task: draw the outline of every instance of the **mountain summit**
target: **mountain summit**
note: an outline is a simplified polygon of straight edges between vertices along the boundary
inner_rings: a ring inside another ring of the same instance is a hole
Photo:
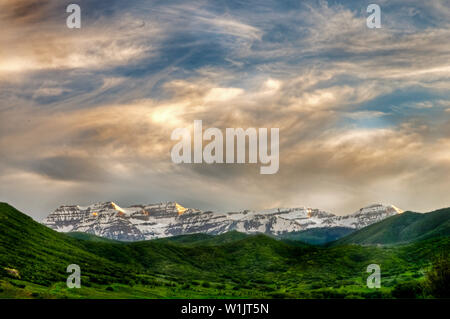
[[[315,228],[328,229],[339,227],[357,230],[403,211],[391,205],[387,206],[379,204],[368,206],[352,214],[344,216],[339,216],[317,209],[303,207],[297,208],[281,208],[259,211],[251,211],[247,210],[238,212],[218,213],[183,207],[179,203],[171,202],[143,205],[133,205],[123,209],[113,202],[106,202],[85,206],[74,205],[60,207],[46,217],[42,223],[51,228],[61,232],[84,232],[112,239],[127,241],[143,240],[195,233],[220,234],[233,230],[249,234],[260,233],[277,236],[293,232],[297,232]]]

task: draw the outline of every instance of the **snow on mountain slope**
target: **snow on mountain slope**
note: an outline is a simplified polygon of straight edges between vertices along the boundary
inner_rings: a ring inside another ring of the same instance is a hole
[[[283,208],[258,211],[248,211],[223,213],[205,212],[196,209],[186,208],[175,202],[143,205],[135,205],[123,208],[112,202],[99,203],[84,207],[76,205],[72,206],[61,206],[42,221],[44,225],[61,232],[85,232],[108,238],[127,241],[133,241],[196,233],[220,234],[228,231],[235,230],[246,233],[261,233],[277,235],[314,228],[348,227],[354,229],[359,229],[388,217],[403,212],[394,206],[372,205],[361,209],[353,214],[345,216],[337,216],[322,210],[302,207],[298,208]]]
[[[391,216],[402,213],[404,211],[392,205],[385,206],[378,204],[374,204],[363,208],[349,215],[336,217],[336,220],[342,225],[340,226],[358,229],[362,228]]]

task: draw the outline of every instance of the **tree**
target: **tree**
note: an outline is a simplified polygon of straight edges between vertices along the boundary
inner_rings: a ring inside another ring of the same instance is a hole
[[[439,298],[450,298],[450,257],[448,252],[440,254],[434,261],[431,270],[427,273],[426,277],[425,286],[428,293],[434,297]]]

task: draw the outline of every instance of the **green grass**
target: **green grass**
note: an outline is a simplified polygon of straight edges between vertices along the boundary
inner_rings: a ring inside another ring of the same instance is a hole
[[[264,235],[248,235],[232,232],[217,236],[199,234],[147,241],[128,243],[106,240],[86,234],[66,234],[58,233],[40,224],[6,204],[0,204],[0,298],[376,298],[390,298],[392,290],[400,283],[423,280],[432,260],[437,253],[450,250],[450,237],[437,237],[406,245],[382,247],[375,246],[343,245],[323,247],[281,241]],[[373,263],[380,264],[382,271],[382,289],[373,290],[366,287],[366,266]],[[65,268],[70,264],[77,264],[81,267],[82,289],[68,289],[65,284],[68,274]],[[18,270],[20,278],[8,272],[5,268]]]

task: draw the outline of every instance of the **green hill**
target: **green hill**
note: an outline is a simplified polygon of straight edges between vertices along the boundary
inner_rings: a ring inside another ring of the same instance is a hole
[[[446,236],[450,236],[450,208],[446,208],[423,214],[419,213],[408,212],[390,217],[380,222],[373,224],[336,241],[332,245],[353,244],[362,244],[366,245],[375,244],[400,244],[432,238]]]
[[[293,232],[282,235],[280,237],[285,240],[294,241],[299,241],[315,245],[322,245],[334,241],[347,235],[355,231],[354,229],[343,227],[336,227],[332,228],[315,228],[297,232]]]
[[[327,248],[307,245],[297,246],[263,235],[247,235],[233,232],[217,236],[190,235],[167,239],[127,243],[104,240],[88,235],[58,233],[36,222],[7,204],[0,204],[0,298],[342,298],[346,297],[355,298],[390,297],[397,284],[414,280],[421,280],[430,267],[430,263],[439,252],[450,250],[450,237],[431,239],[404,246],[386,247],[347,245]],[[366,266],[373,263],[381,265],[383,273],[383,288],[378,290],[366,288]],[[65,282],[68,275],[66,269],[69,264],[80,265],[82,289],[68,289]]]
[[[174,243],[181,244],[186,246],[209,245],[218,245],[222,244],[229,243],[243,239],[249,237],[249,235],[235,231],[231,231],[226,233],[218,235],[212,235],[199,233],[195,234],[183,235],[157,239],[153,240],[156,242]]]
[[[22,279],[46,285],[56,281],[65,281],[67,277],[66,268],[69,264],[77,264],[84,267],[84,276],[94,282],[125,281],[129,279],[127,273],[120,275],[122,269],[107,259],[98,256],[85,250],[81,241],[66,235],[54,231],[36,222],[31,218],[6,204],[0,202],[0,265],[4,268],[18,269]]]
[[[80,232],[69,232],[64,234],[74,238],[83,240],[87,240],[97,242],[102,242],[117,243],[118,241],[111,239],[103,237],[98,236],[91,234]]]

